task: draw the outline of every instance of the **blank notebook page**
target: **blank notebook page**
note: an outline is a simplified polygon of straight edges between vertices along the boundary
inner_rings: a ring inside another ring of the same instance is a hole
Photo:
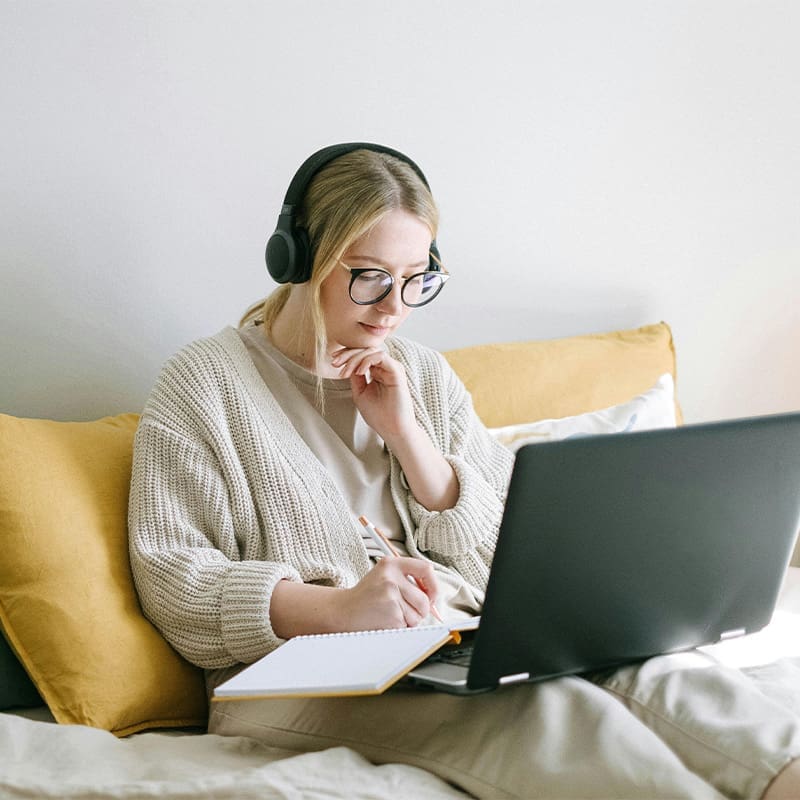
[[[451,631],[445,626],[435,626],[294,637],[214,690],[214,699],[287,695],[375,694],[381,692],[449,640]]]

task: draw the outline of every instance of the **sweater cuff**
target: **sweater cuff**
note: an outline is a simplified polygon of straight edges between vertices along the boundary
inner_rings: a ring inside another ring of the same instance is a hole
[[[299,572],[288,565],[274,562],[245,561],[236,563],[227,576],[222,594],[221,609],[221,621],[223,641],[232,658],[240,662],[251,663],[282,644],[284,640],[276,635],[271,625],[269,609],[272,592],[276,584],[282,579],[303,582]]]
[[[439,512],[427,510],[409,493],[409,507],[418,527],[417,544],[420,550],[451,558],[465,554],[492,538],[496,533],[503,511],[502,501],[476,470],[458,456],[444,455],[455,472],[459,482],[459,497],[454,507]]]

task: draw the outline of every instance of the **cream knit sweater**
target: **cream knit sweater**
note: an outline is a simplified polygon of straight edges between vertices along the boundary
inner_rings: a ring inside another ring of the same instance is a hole
[[[347,588],[358,582],[371,567],[357,522],[326,470],[298,435],[261,378],[236,330],[230,328],[186,347],[167,362],[144,409],[136,435],[129,512],[131,566],[143,610],[172,645],[191,662],[212,670],[258,659],[283,642],[271,628],[269,611],[272,589],[281,578]],[[457,570],[471,585],[485,589],[513,457],[491,438],[473,411],[469,395],[441,355],[402,338],[387,340],[388,351],[406,368],[417,421],[455,469],[460,483],[460,497],[453,509],[431,513],[414,500],[395,458],[391,458],[391,492],[406,533],[409,551]]]

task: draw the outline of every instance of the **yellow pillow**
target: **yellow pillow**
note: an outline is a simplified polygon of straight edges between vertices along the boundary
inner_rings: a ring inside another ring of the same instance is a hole
[[[621,404],[650,389],[663,374],[667,372],[676,377],[675,353],[670,327],[664,322],[635,329],[549,340],[479,345],[443,353],[471,394],[476,411],[486,426],[492,428],[577,415]],[[683,420],[676,400],[676,420]]]
[[[138,418],[134,413],[77,423],[18,418],[0,414],[0,622],[11,646],[58,722],[90,725],[123,736],[146,728],[206,725],[207,704],[202,671],[188,663],[173,650],[141,612],[130,571],[127,538],[127,511],[133,440]]]

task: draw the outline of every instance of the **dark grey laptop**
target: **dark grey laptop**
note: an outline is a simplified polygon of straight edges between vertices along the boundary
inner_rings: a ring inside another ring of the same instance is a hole
[[[410,680],[459,693],[487,690],[503,684],[585,672],[710,643],[760,629],[770,620],[800,525],[800,415],[795,413],[688,426],[672,429],[581,438],[524,446],[516,459],[481,618],[468,665],[456,663],[465,655],[452,648],[410,672]]]

